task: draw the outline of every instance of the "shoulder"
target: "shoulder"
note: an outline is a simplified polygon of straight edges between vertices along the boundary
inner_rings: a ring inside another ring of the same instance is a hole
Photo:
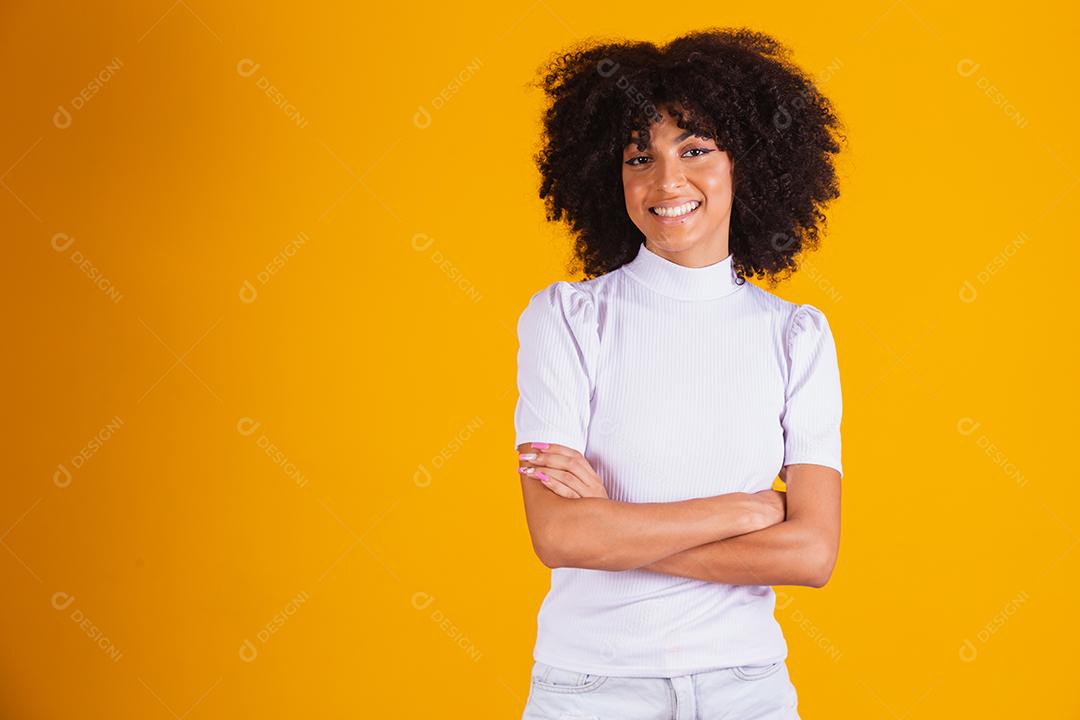
[[[595,304],[592,288],[587,285],[588,281],[556,281],[531,294],[523,313],[547,313],[556,312],[568,316],[572,315],[576,316],[586,314]]]
[[[518,330],[521,335],[543,334],[568,331],[579,340],[595,335],[597,331],[597,309],[596,294],[598,287],[597,279],[585,281],[555,281],[532,294],[518,320]]]
[[[796,304],[792,311],[788,333],[789,338],[804,336],[822,336],[831,332],[828,320],[824,312],[816,306],[808,303]]]
[[[592,313],[595,317],[596,309],[601,303],[602,299],[608,297],[617,286],[621,268],[590,279],[574,281],[566,280],[555,281],[537,291],[530,297],[529,306],[558,307],[575,314],[585,314]]]
[[[767,315],[782,337],[786,349],[790,351],[795,344],[812,344],[827,339],[831,340],[831,329],[825,312],[813,304],[793,302],[751,283],[747,290],[747,297],[755,311]]]
[[[794,302],[781,297],[772,292],[748,281],[743,293],[753,312],[767,316],[777,327],[784,329],[785,333],[790,328],[795,317],[802,308],[811,306]]]
[[[795,307],[785,337],[785,347],[788,357],[793,360],[829,357],[835,364],[836,358],[835,343],[827,317],[821,309],[809,303],[803,303]]]

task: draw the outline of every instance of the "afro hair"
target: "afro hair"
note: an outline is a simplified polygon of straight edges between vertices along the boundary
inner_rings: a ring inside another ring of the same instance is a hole
[[[612,271],[632,259],[645,238],[626,212],[621,167],[624,148],[635,138],[641,151],[649,146],[649,126],[660,117],[657,107],[672,113],[680,127],[712,140],[734,160],[729,246],[739,278],[762,277],[772,286],[796,270],[799,253],[817,248],[826,226],[825,206],[840,195],[833,159],[843,141],[842,126],[831,104],[808,75],[790,60],[790,50],[768,34],[744,28],[714,28],[691,32],[660,46],[644,41],[583,41],[551,57],[530,85],[542,88],[547,100],[540,148],[533,157],[541,173],[540,195],[549,221],[565,221],[574,236],[574,258],[588,278]]]

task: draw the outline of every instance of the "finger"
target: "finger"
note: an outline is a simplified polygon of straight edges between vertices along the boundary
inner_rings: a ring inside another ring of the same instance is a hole
[[[529,450],[519,454],[519,462],[526,464],[536,466],[552,467],[572,472],[582,470],[582,463],[586,462],[583,457],[578,454],[565,454],[557,452],[533,450]]]
[[[563,497],[570,498],[581,498],[581,494],[561,480],[554,478],[551,474],[551,470],[544,470],[538,469],[533,472],[538,474],[535,478],[553,492]]]
[[[581,478],[574,473],[555,468],[547,467],[541,467],[533,472],[542,472],[550,479],[552,479],[572,490],[580,497],[594,494],[590,489],[588,483],[584,482]]]
[[[576,450],[563,445],[534,442],[522,444],[528,446],[522,450],[519,446],[519,466],[539,466],[557,468],[565,471],[575,476],[580,494],[593,494],[585,492],[585,486],[594,485],[601,485],[591,466],[582,454]]]
[[[572,457],[582,455],[578,451],[567,446],[553,443],[547,443],[534,441],[518,447],[519,452],[532,453],[548,453],[554,455],[568,456]]]
[[[567,477],[561,480],[564,484],[576,490],[580,496],[587,496],[606,495],[602,482],[586,459],[576,451],[569,455],[546,452],[533,451],[519,454],[519,467],[540,467],[557,469],[566,473]]]
[[[523,466],[527,464],[538,465],[547,465],[546,458],[555,458],[555,465],[568,456],[561,450],[562,446],[538,442],[536,443],[524,443],[518,447],[518,452],[519,466]]]
[[[531,466],[519,467],[519,473],[533,477],[553,491],[565,497],[578,497],[582,495],[569,483],[570,477],[560,471],[547,467]]]

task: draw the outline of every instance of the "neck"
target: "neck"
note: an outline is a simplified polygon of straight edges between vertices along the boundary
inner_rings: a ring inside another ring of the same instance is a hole
[[[701,257],[698,251],[689,256],[686,251],[674,254],[681,260],[702,263],[694,265],[678,262],[652,249],[647,241],[640,246],[636,256],[629,262],[621,267],[635,279],[655,291],[670,298],[686,301],[701,301],[712,300],[728,296],[742,288],[745,283],[735,273],[732,254],[727,253],[722,257]]]
[[[696,243],[689,247],[682,250],[672,250],[661,248],[655,243],[647,239],[644,244],[653,253],[674,263],[690,268],[705,267],[720,262],[730,255],[726,238],[721,241],[707,245],[703,243]]]

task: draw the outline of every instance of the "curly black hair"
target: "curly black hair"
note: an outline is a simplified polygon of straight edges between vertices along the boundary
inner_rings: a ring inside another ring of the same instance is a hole
[[[845,138],[836,112],[811,78],[790,60],[790,50],[768,34],[744,28],[710,28],[687,33],[661,46],[645,41],[582,41],[548,59],[530,86],[539,86],[548,97],[540,148],[534,155],[542,180],[539,193],[549,221],[565,220],[574,236],[574,258],[588,279],[615,269],[632,259],[645,238],[626,212],[621,165],[624,148],[635,138],[640,151],[649,146],[649,125],[660,117],[657,108],[667,108],[680,127],[712,140],[735,161],[733,172],[734,193],[729,230],[729,248],[738,277],[765,277],[771,287],[798,268],[796,257],[806,249],[816,249],[826,226],[825,205],[840,195],[833,159]]]

